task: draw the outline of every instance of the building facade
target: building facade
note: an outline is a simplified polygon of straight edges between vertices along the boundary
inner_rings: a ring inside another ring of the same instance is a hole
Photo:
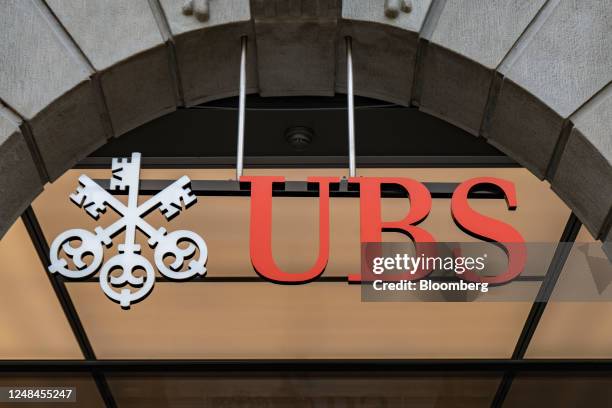
[[[600,261],[612,259],[612,2],[608,0],[128,0],[5,0],[0,6],[0,232],[6,276],[24,268],[34,275],[25,279],[2,277],[8,304],[0,321],[3,384],[77,384],[91,400],[81,406],[194,406],[201,403],[235,406],[452,406],[509,406],[539,402],[562,406],[570,401],[605,405],[612,352],[600,331],[611,332],[607,302],[547,304],[555,283],[544,275],[539,282],[553,282],[547,297],[521,302],[462,303],[458,313],[451,302],[359,303],[358,289],[321,282],[285,287],[261,285],[249,262],[249,207],[235,173],[235,133],[242,71],[247,109],[245,175],[281,175],[294,182],[315,176],[348,177],[345,118],[344,94],[355,92],[358,176],[408,177],[440,185],[427,185],[435,200],[426,227],[447,242],[463,240],[449,215],[452,191],[441,185],[483,176],[505,178],[515,183],[524,211],[510,216],[507,208],[479,207],[514,225],[529,242],[589,242]],[[141,177],[150,196],[160,191],[152,181],[179,179],[184,174],[202,182],[196,195],[210,197],[210,215],[194,206],[175,222],[206,237],[210,252],[209,287],[161,282],[162,300],[141,312],[98,305],[93,283],[71,283],[41,274],[53,238],[76,223],[94,230],[96,223],[67,201],[82,172],[96,180],[110,178],[111,157],[128,157],[133,150],[143,153]],[[300,252],[316,254],[319,236],[307,228],[317,224],[305,190],[275,212],[286,223],[274,230],[283,266],[300,270],[315,261]],[[359,265],[359,215],[357,203],[331,209],[331,257],[324,277],[333,283]],[[28,318],[34,329],[13,321],[9,307],[22,308],[31,287],[40,295]],[[568,255],[556,246],[543,273],[555,270],[562,278]],[[407,313],[416,315],[415,329],[405,332],[388,327]],[[212,188],[206,180],[234,180],[237,194]],[[363,332],[358,319],[375,320],[380,312],[388,317]],[[399,217],[406,208],[393,204],[383,211]],[[401,342],[432,342],[406,351]],[[449,344],[452,337],[470,339],[463,346]],[[378,332],[385,340],[374,348],[370,342]],[[480,314],[486,325],[463,318]],[[192,312],[171,308],[176,299]],[[570,343],[555,344],[555,332]],[[555,371],[567,374],[562,381],[553,379]],[[209,379],[220,370],[224,382]],[[215,314],[227,309],[229,321]],[[415,371],[429,373],[415,382]],[[48,317],[36,319],[51,304]],[[55,372],[53,380],[39,372]]]

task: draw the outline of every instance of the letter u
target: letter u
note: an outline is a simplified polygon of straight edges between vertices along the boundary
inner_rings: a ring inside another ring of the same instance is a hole
[[[250,245],[250,255],[252,264],[257,273],[263,277],[274,282],[293,284],[306,283],[315,279],[323,273],[327,264],[329,255],[329,195],[330,183],[339,182],[339,177],[310,177],[306,180],[310,183],[319,183],[319,253],[314,266],[307,271],[299,273],[288,273],[281,270],[274,261],[272,251],[272,193],[273,183],[283,183],[286,178],[279,176],[242,176],[239,181],[251,183]]]

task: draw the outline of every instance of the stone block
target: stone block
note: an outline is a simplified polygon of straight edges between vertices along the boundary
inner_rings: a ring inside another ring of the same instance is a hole
[[[99,111],[99,107],[95,100],[94,91],[90,82],[86,82],[71,90],[39,113],[29,124],[51,182],[56,179],[107,141],[103,129]]]
[[[49,0],[47,3],[96,70],[100,72],[101,82],[114,132],[118,135],[174,109],[176,105],[175,88],[166,47],[160,30],[147,0],[132,0],[128,1],[112,0],[79,0],[67,2],[62,0]]]
[[[478,136],[483,117],[494,71],[544,3],[544,0],[505,0],[501,1],[479,0],[468,1],[458,0],[448,0],[437,10],[432,10],[431,25],[422,35],[427,41],[427,47],[420,62],[422,75],[419,79],[421,92],[417,102],[422,110],[448,121]]]
[[[553,2],[554,6],[549,12],[543,13],[534,24],[533,32],[523,38],[499,70],[506,76],[531,93],[554,110],[560,116],[566,118],[612,80],[612,30],[609,25],[612,14],[612,3],[608,0],[592,0],[579,2],[565,1]]]
[[[0,98],[13,108],[30,124],[47,172],[52,179],[58,176],[92,151],[93,147],[101,145],[108,137],[101,118],[98,101],[88,79],[91,72],[79,57],[78,52],[63,34],[50,12],[38,2],[18,0],[8,0],[2,3],[3,22],[0,26],[0,59],[2,66],[0,70]]]
[[[55,32],[53,24],[33,2],[20,0],[8,0],[3,3],[3,22],[0,26],[0,59],[2,66],[0,73],[0,97],[26,118],[31,118],[68,90],[87,80],[90,73],[62,42]]]
[[[570,135],[551,180],[553,190],[566,201],[582,221],[594,237],[600,237],[605,232],[606,222],[612,210],[612,83],[572,116],[571,120],[575,126]]]
[[[441,10],[431,33],[426,34],[425,38],[432,43],[453,51],[457,54],[476,62],[488,69],[495,69],[544,4],[546,0],[473,0],[469,1],[459,0],[447,0]]]
[[[409,105],[412,97],[412,86],[414,75],[418,35],[431,1],[414,1],[410,12],[400,11],[395,18],[387,16],[384,0],[352,0],[343,2],[340,33],[338,37],[336,75],[336,91],[346,93],[346,57],[345,36],[352,37],[354,88],[355,94],[389,101],[404,105]]]
[[[551,159],[563,125],[563,118],[531,94],[512,81],[506,78],[503,82],[500,92],[505,96],[498,100],[491,118],[490,127],[484,129],[483,133],[490,143],[527,168],[539,178],[545,178],[548,165]]]
[[[0,240],[14,222],[30,204],[33,199],[42,191],[43,185],[39,173],[26,142],[18,127],[18,118],[14,117],[8,110],[0,106]]]
[[[187,105],[196,105],[211,100],[237,95],[239,90],[239,73],[242,36],[249,36],[247,60],[247,92],[258,92],[258,84],[255,39],[249,4],[249,0],[210,1],[208,18],[201,18],[183,9],[185,2],[181,0],[160,0],[175,42],[179,73],[182,83],[182,90]]]
[[[176,108],[175,86],[170,69],[166,47],[156,47],[133,58],[111,67],[102,74],[100,79],[114,132],[118,136],[153,119],[175,110]]]
[[[85,54],[96,70],[103,71],[114,65],[139,53],[163,44],[163,39],[147,0],[132,0],[128,1],[114,0],[74,0],[67,2],[63,0],[46,0],[46,2],[80,48]]]
[[[538,176],[543,177],[552,157],[551,153],[558,139],[561,123],[608,83],[612,80],[612,31],[610,27],[612,8],[609,0],[595,0],[578,2],[566,1],[551,2],[546,6],[503,62],[499,70],[507,78],[498,96],[497,105],[487,135],[495,145],[504,146],[504,151],[514,151],[518,153],[517,159],[531,169],[535,169]],[[518,93],[532,96],[516,100]],[[517,86],[506,86],[508,82]],[[522,104],[510,108],[517,103]],[[551,111],[541,116],[547,110]]]
[[[493,77],[493,71],[475,62],[437,45],[431,43],[422,57],[423,68],[420,75],[420,85],[421,93],[418,103],[420,110],[438,117],[463,129],[475,135],[479,135],[481,125]]]
[[[257,46],[257,60],[260,94],[264,96],[293,95],[333,95],[335,82],[336,41],[339,0],[252,0],[252,6]]]

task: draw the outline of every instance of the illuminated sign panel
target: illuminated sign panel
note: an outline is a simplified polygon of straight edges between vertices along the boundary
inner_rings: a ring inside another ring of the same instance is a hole
[[[141,300],[151,292],[155,281],[155,273],[150,261],[141,255],[141,248],[134,240],[138,230],[147,236],[149,246],[154,249],[154,261],[159,273],[172,280],[183,280],[205,275],[208,252],[204,240],[194,232],[183,230],[168,233],[164,227],[157,229],[143,219],[146,215],[158,208],[169,220],[197,201],[191,189],[191,180],[184,176],[167,186],[143,203],[138,204],[140,155],[136,152],[131,159],[113,160],[109,190],[129,195],[127,206],[86,175],[79,177],[80,185],[70,199],[95,219],[109,207],[122,217],[106,228],[96,227],[95,233],[80,229],[69,230],[59,235],[51,245],[49,271],[74,279],[89,278],[99,271],[99,282],[105,294],[125,308]],[[275,183],[285,183],[285,178],[280,176],[242,176],[239,183],[250,185],[250,257],[253,267],[258,274],[273,282],[287,284],[307,283],[318,278],[324,271],[329,259],[330,237],[330,190],[342,183],[357,188],[360,202],[360,239],[362,243],[381,243],[383,231],[399,231],[409,236],[419,252],[430,257],[435,256],[436,237],[418,225],[431,213],[432,195],[424,184],[410,178],[358,177],[342,180],[338,177],[309,177],[306,182],[318,191],[319,250],[317,258],[310,269],[297,273],[287,273],[276,265],[272,251],[272,196]],[[507,271],[494,276],[480,276],[472,268],[461,273],[466,281],[498,284],[508,282],[520,275],[526,261],[526,251],[523,237],[515,228],[499,220],[480,214],[469,205],[468,196],[472,190],[483,185],[492,186],[501,191],[510,211],[516,209],[517,201],[515,188],[512,182],[499,178],[485,177],[470,179],[460,184],[452,194],[450,210],[457,225],[470,234],[486,240],[500,243],[508,258]],[[401,220],[383,222],[381,212],[382,188],[391,185],[404,189],[410,200],[410,209]],[[125,231],[125,241],[118,245],[118,254],[104,262],[103,246],[110,247],[115,236]],[[422,265],[407,276],[408,280],[422,279],[432,272],[433,267]],[[350,274],[348,280],[354,282],[362,281],[362,274]],[[135,288],[132,292],[127,286]]]

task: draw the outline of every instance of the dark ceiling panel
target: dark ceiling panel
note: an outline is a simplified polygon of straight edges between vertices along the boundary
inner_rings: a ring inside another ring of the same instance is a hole
[[[273,157],[284,156],[317,156],[326,157],[347,155],[347,117],[345,96],[339,95],[335,97],[262,98],[257,96],[248,96],[247,101],[245,140],[245,156]],[[411,107],[403,107],[365,98],[356,98],[356,143],[358,156],[460,156],[495,157],[504,158],[503,154],[485,142],[450,124]],[[230,98],[190,108],[180,109],[133,130],[99,149],[91,156],[97,158],[129,155],[131,151],[141,151],[145,157],[234,157],[236,152],[237,116],[237,98]],[[312,130],[312,141],[304,150],[297,150],[287,142],[286,131],[296,127],[303,127]]]

